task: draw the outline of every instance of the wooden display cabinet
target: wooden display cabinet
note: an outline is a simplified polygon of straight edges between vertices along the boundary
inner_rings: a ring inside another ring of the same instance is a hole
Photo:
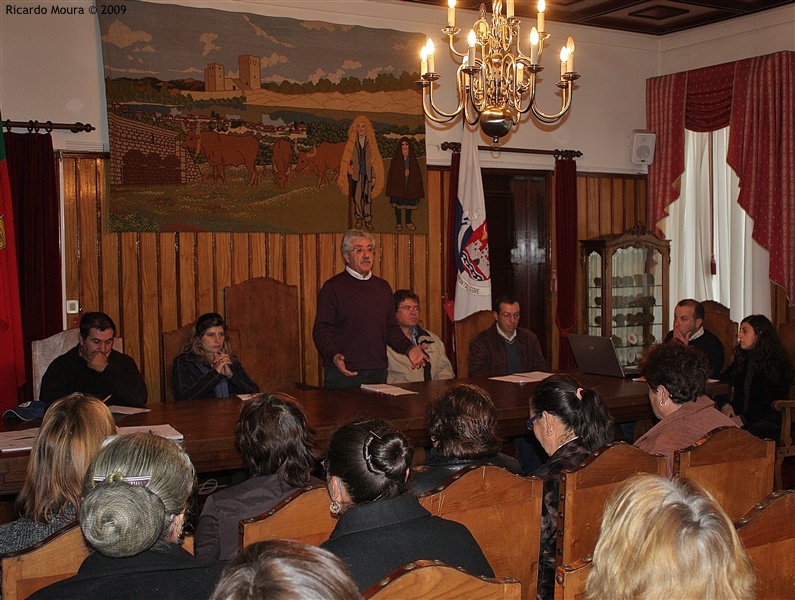
[[[669,330],[669,285],[670,241],[661,239],[647,229],[643,223],[639,222],[625,233],[606,235],[593,239],[580,241],[583,279],[582,289],[584,298],[580,332],[585,334],[612,337],[622,366],[635,366],[647,348],[656,342],[661,342]]]

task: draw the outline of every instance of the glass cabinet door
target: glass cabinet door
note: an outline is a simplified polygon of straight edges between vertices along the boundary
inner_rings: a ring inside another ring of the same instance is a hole
[[[588,295],[587,300],[588,314],[587,318],[588,334],[598,336],[603,335],[602,308],[603,293],[602,289],[602,257],[600,253],[595,251],[590,253],[587,258],[587,287]]]

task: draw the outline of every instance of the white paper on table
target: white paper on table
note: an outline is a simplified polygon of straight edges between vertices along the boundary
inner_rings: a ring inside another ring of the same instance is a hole
[[[521,383],[540,382],[553,374],[551,373],[536,371],[531,372],[519,373],[503,376],[492,377],[489,379],[516,383]]]
[[[0,432],[0,451],[4,452],[9,451],[24,450],[28,450],[32,449],[33,442],[40,428],[36,427],[16,431],[4,432]]]
[[[150,412],[151,409],[144,408],[138,407],[122,406],[118,405],[109,405],[108,407],[111,413],[124,415],[139,414],[147,412]]]
[[[361,389],[394,396],[414,394],[418,394],[418,392],[409,390],[388,384],[362,384]]]
[[[139,426],[119,427],[118,432],[123,435],[140,432],[145,433],[150,433],[174,440],[183,440],[184,436],[170,425],[166,424],[159,425],[147,425]]]

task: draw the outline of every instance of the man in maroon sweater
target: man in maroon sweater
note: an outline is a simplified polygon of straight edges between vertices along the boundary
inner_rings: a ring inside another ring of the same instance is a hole
[[[406,354],[415,368],[423,367],[428,358],[421,347],[413,344],[402,332],[396,320],[392,290],[386,281],[371,273],[376,249],[375,239],[368,233],[356,229],[345,232],[341,246],[341,251],[347,269],[325,282],[318,295],[316,320],[313,329],[313,340],[323,359],[325,387],[331,389],[358,387],[363,383],[385,383],[387,376],[387,345],[397,352]]]

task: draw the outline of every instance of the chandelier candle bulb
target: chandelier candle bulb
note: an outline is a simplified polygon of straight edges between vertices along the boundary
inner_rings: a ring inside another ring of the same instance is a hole
[[[473,29],[469,31],[468,38],[468,63],[470,67],[475,67],[475,51],[476,35]]]
[[[561,50],[560,54],[561,68],[561,78],[566,74],[567,70],[567,63],[569,58],[569,54],[568,49],[564,46]]]
[[[545,19],[544,12],[546,7],[545,4],[545,0],[539,0],[537,6],[538,12],[537,19],[537,23],[538,31],[541,33],[545,32]]]
[[[426,45],[427,55],[427,66],[429,72],[434,73],[435,71],[434,57],[434,53],[435,49],[433,41],[429,38]]]
[[[517,63],[516,68],[516,82],[517,86],[521,86],[524,82],[524,68],[522,63]]]
[[[567,41],[566,47],[568,51],[567,72],[572,73],[574,72],[574,60],[575,44],[573,38],[569,37]]]
[[[428,72],[427,63],[427,50],[426,46],[423,46],[420,52],[421,64],[421,76],[423,76]]]
[[[448,0],[447,22],[449,27],[455,27],[455,10],[456,0]]]
[[[514,0],[507,0],[506,9],[506,17],[509,19],[514,17]]]
[[[532,27],[530,34],[530,42],[531,46],[530,57],[530,62],[534,65],[538,65],[539,34],[535,27]]]

